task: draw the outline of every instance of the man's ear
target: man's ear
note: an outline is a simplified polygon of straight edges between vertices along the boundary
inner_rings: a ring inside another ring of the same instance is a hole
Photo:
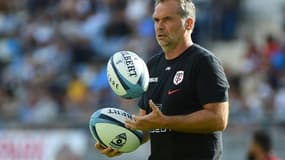
[[[185,24],[184,28],[185,26],[185,29],[190,30],[192,29],[194,24],[194,20],[192,18],[187,18],[189,19],[186,19],[184,26]]]

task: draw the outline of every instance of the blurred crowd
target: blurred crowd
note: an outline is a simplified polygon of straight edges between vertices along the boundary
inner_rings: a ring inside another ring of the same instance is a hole
[[[86,125],[91,114],[100,107],[118,107],[133,113],[137,112],[136,100],[125,100],[113,94],[108,84],[106,76],[106,65],[109,57],[118,50],[131,50],[137,53],[146,61],[160,50],[155,40],[152,20],[153,0],[20,0],[0,0],[0,127],[27,126],[31,125],[62,126]],[[230,94],[231,111],[230,120],[230,125],[249,125],[254,124],[269,125],[276,122],[281,124],[285,122],[285,26],[283,37],[270,34],[264,38],[264,43],[260,46],[249,36],[245,40],[248,47],[241,65],[241,69],[236,75],[229,70],[226,71],[231,85]],[[237,29],[241,20],[242,0],[194,0],[197,7],[197,20],[193,37],[194,41],[205,46],[216,40],[231,41],[237,39]]]
[[[269,33],[265,36],[262,44],[258,44],[252,37],[248,37],[244,40],[247,46],[243,55],[243,59],[240,63],[241,67],[237,74],[229,74],[229,78],[231,85],[230,93],[231,113],[231,122],[236,125],[243,126],[243,125],[250,126],[258,125],[260,127],[269,127],[273,125],[285,126],[285,26],[284,24],[282,35],[276,35]],[[284,21],[285,19],[285,13],[284,15]]]
[[[245,52],[240,63],[240,70],[235,74],[230,74],[229,78],[231,83],[231,88],[230,92],[231,96],[230,103],[231,101],[231,123],[237,126],[248,126],[250,127],[255,126],[267,128],[269,127],[276,126],[285,127],[285,2],[280,10],[281,20],[280,26],[278,28],[281,30],[264,33],[261,43],[258,43],[258,40],[254,39],[250,33],[245,37],[243,37],[243,40],[246,45]]]
[[[138,53],[141,57],[146,58],[157,48],[153,38],[154,33],[151,15],[148,8],[152,7],[150,1],[102,0],[14,0],[10,1],[0,0],[0,7],[0,85],[0,125],[14,124],[39,125],[44,124],[63,125],[67,122],[74,125],[87,122],[92,112],[102,107],[112,107],[131,106],[135,109],[135,103],[130,101],[124,101],[113,94],[110,90],[106,76],[106,63],[110,55],[120,50],[132,50]]]

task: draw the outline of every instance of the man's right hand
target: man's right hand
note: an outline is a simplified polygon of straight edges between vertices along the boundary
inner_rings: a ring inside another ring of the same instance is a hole
[[[103,146],[103,145],[98,142],[96,142],[95,147],[97,149],[103,154],[107,156],[108,157],[113,157],[118,156],[122,154],[123,153],[115,149],[110,148],[112,147],[107,147],[107,148]]]

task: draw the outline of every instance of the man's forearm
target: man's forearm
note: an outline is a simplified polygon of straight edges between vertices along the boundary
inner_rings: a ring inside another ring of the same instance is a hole
[[[227,124],[228,110],[227,102],[226,104],[221,104],[227,106],[221,106],[224,107],[225,108],[218,111],[214,111],[205,109],[186,115],[168,116],[165,117],[165,120],[162,128],[167,128],[176,131],[182,132],[199,133],[207,133],[217,131],[221,131],[225,129]]]

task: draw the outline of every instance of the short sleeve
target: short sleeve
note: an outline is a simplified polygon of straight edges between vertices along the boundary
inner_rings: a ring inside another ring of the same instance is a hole
[[[223,102],[228,101],[228,92],[229,84],[226,77],[224,70],[221,64],[216,57],[211,55],[207,55],[200,58],[198,64],[199,66],[196,68],[198,69],[197,76],[197,85],[198,98],[201,104],[203,105],[208,103]]]

